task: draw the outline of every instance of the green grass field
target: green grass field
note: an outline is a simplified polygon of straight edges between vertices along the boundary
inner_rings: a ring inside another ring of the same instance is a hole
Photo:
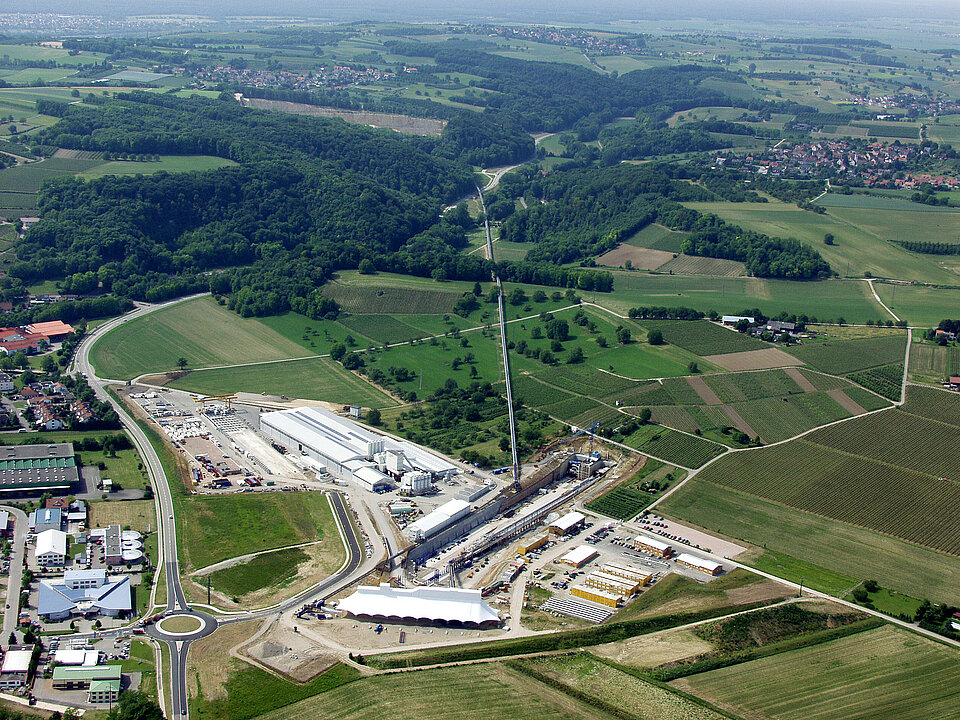
[[[328,551],[342,556],[344,552],[326,495],[320,493],[297,492],[292,493],[237,494],[212,497],[187,497],[180,500],[180,511],[177,516],[178,533],[184,542],[183,552],[187,565],[197,569],[240,555],[318,540],[329,541]]]
[[[690,307],[705,312],[714,310],[721,314],[736,314],[745,309],[757,307],[770,317],[782,312],[803,314],[823,320],[844,317],[847,322],[863,322],[883,317],[887,314],[874,300],[866,282],[851,280],[831,280],[812,283],[756,278],[713,278],[702,276],[668,276],[612,270],[615,280],[614,293],[586,293],[583,298],[625,314],[631,307],[644,306]]]
[[[248,561],[215,571],[209,575],[213,587],[219,591],[232,597],[239,597],[266,587],[281,589],[296,577],[299,565],[308,560],[308,554],[301,548],[289,548],[255,557]]]
[[[115,161],[105,162],[82,172],[79,176],[90,179],[110,175],[124,175],[151,174],[159,172],[177,173],[206,171],[234,165],[233,161],[217,157],[200,155],[196,156],[179,156],[161,155],[159,162],[147,162]]]
[[[687,233],[677,232],[657,224],[649,224],[624,241],[626,244],[644,248],[673,252],[679,252],[683,241],[687,237]]]
[[[956,309],[960,304],[960,287],[901,286],[883,283],[875,283],[875,289],[882,300],[899,316],[910,324],[916,326],[935,327],[939,321],[956,315]]]
[[[921,720],[960,717],[955,689],[960,678],[960,664],[955,650],[905,631],[888,626],[811,647],[804,648],[693,676],[672,684],[747,717],[773,717],[785,720],[863,720],[883,717]]]
[[[263,393],[348,404],[357,404],[367,407],[381,408],[395,403],[390,396],[365,380],[345,370],[337,363],[327,358],[319,358],[209,370],[194,371],[170,383],[170,387],[206,394],[219,394],[235,392]]]
[[[100,376],[127,380],[143,373],[176,369],[179,357],[186,358],[190,367],[276,360],[307,355],[306,349],[254,319],[246,319],[218,304],[211,297],[203,297],[177,304],[146,316],[128,321],[99,339],[92,350],[92,361]]]
[[[794,238],[818,251],[838,274],[848,277],[861,277],[868,272],[875,276],[945,284],[958,283],[958,273],[940,266],[937,256],[909,252],[894,243],[901,240],[926,240],[941,243],[945,237],[957,237],[960,233],[960,212],[931,213],[900,208],[885,209],[850,207],[830,207],[824,215],[803,210],[792,204],[773,201],[765,203],[735,203],[721,202],[684,204],[700,212],[714,214],[735,225],[775,237]],[[835,245],[825,246],[824,236],[828,233],[835,235]]]
[[[514,666],[531,674],[534,681],[544,676],[566,687],[612,706],[630,717],[645,718],[683,718],[687,720],[723,720],[723,715],[673,691],[667,686],[660,686],[649,683],[600,661],[589,654],[576,654],[519,660]]]
[[[536,681],[499,663],[393,674],[367,678],[260,716],[260,720],[378,720],[400,716],[429,720],[446,720],[453,716],[467,720],[495,720],[506,718],[513,720],[566,720],[613,717],[601,711]]]
[[[836,594],[846,594],[853,586],[842,587],[835,582],[837,575],[859,580],[877,578],[887,587],[918,597],[928,597],[945,601],[960,595],[960,558],[846,523],[799,510],[727,487],[698,480],[691,480],[657,507],[658,511],[757,546],[816,568],[822,568],[832,573],[824,581],[801,568],[794,573],[794,563],[786,563],[782,572],[757,562],[758,567],[796,582],[803,578],[809,586]]]

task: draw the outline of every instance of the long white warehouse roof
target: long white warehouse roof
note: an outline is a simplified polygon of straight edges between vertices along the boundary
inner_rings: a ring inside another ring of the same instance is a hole
[[[353,594],[339,602],[338,609],[357,615],[401,619],[481,624],[500,621],[499,615],[482,599],[480,590],[435,587],[397,588],[382,583],[379,587],[359,586]]]
[[[671,549],[671,546],[667,543],[643,535],[639,535],[635,537],[635,542],[639,543],[651,548],[664,552]]]
[[[309,407],[266,413],[260,416],[261,423],[277,429],[304,444],[341,463],[354,459],[367,457],[369,443],[383,443],[383,438],[348,420],[321,408]]]
[[[598,552],[593,547],[586,545],[580,545],[565,554],[560,560],[563,562],[580,565],[598,556]]]
[[[686,553],[681,553],[676,557],[676,561],[696,568],[700,568],[712,573],[722,568],[722,564]]]
[[[413,539],[427,538],[466,515],[470,512],[470,504],[464,500],[452,499],[432,512],[407,526],[405,531],[408,536]]]
[[[586,516],[580,512],[572,511],[559,518],[559,519],[550,524],[550,527],[554,527],[559,529],[565,533],[580,523],[584,522],[586,520]]]

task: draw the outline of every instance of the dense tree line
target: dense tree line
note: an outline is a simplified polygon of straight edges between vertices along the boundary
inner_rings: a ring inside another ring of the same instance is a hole
[[[598,134],[602,149],[600,157],[603,164],[614,165],[626,159],[635,159],[668,154],[711,150],[723,147],[726,143],[715,139],[702,129],[685,126],[678,128],[669,128],[665,123],[644,118],[625,126],[607,127]],[[745,127],[734,123],[729,123],[739,128]]]
[[[817,252],[792,239],[782,239],[743,230],[712,215],[704,215],[680,205],[681,201],[701,199],[712,194],[698,186],[670,178],[673,171],[660,166],[623,164],[608,168],[578,168],[552,173],[544,177],[529,172],[523,192],[539,200],[514,213],[501,226],[500,239],[515,242],[534,242],[538,245],[527,253],[527,260],[562,264],[584,259],[608,251],[645,225],[655,222],[690,233],[683,246],[683,253],[743,261],[754,276],[810,279],[829,276],[830,267]],[[504,188],[504,192],[515,192],[521,188],[515,185]]]

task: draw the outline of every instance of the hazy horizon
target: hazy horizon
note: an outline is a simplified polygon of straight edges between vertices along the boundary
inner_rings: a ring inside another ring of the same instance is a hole
[[[956,18],[955,0],[916,0],[909,4],[893,0],[807,0],[803,2],[772,3],[767,0],[675,0],[668,4],[646,0],[597,0],[587,3],[571,0],[489,0],[481,5],[454,0],[420,0],[400,4],[383,0],[365,0],[343,4],[288,0],[266,6],[253,0],[140,0],[121,4],[113,0],[8,0],[2,9],[2,13],[45,13],[112,16],[159,15],[199,15],[217,18],[233,16],[305,17],[341,21],[365,19],[423,21],[446,21],[494,19],[536,23],[563,22],[608,22],[638,20],[674,20],[693,18],[718,20],[844,22],[881,17],[912,19]]]

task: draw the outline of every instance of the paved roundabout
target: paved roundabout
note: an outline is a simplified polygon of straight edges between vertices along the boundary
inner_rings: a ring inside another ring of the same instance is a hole
[[[209,614],[190,610],[170,612],[147,629],[147,633],[153,637],[163,640],[180,642],[196,640],[209,635],[217,629],[218,624],[216,619]]]

